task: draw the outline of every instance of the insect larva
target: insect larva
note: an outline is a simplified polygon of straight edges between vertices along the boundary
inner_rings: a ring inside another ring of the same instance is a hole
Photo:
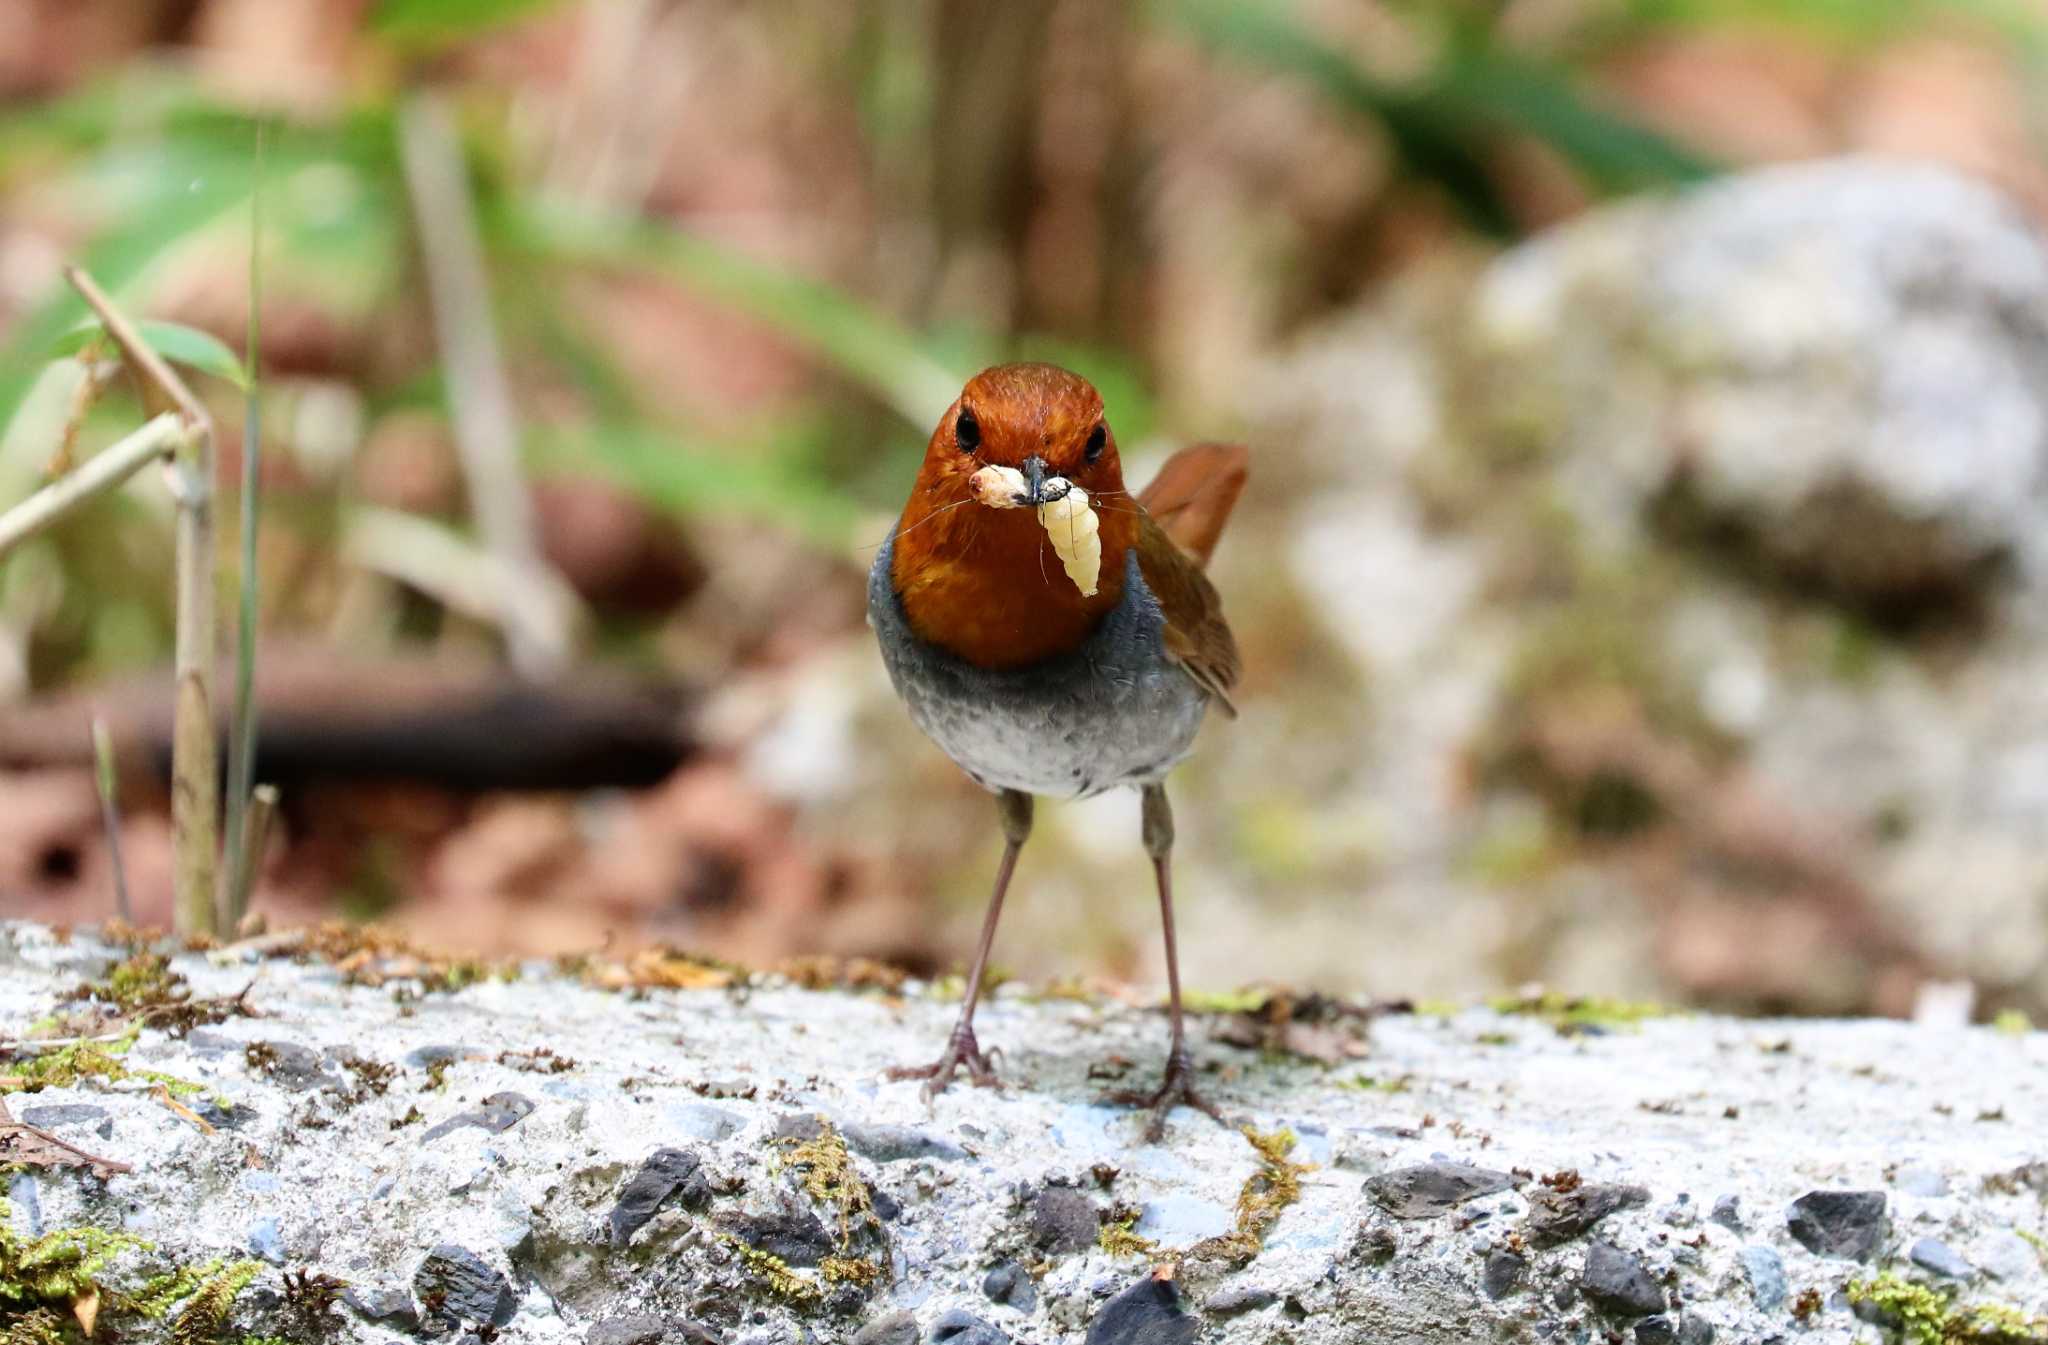
[[[1039,507],[1038,516],[1068,575],[1085,597],[1097,593],[1101,559],[1099,520],[1089,502],[1087,492],[1078,486],[1070,486],[1066,495]]]
[[[1101,560],[1099,520],[1084,489],[1054,477],[1045,484],[1052,489],[1065,488],[1065,494],[1038,507],[1038,519],[1068,575],[1085,597],[1097,594]],[[969,482],[972,497],[983,505],[996,508],[1020,507],[1028,497],[1025,479],[1018,469],[992,465],[976,470]]]

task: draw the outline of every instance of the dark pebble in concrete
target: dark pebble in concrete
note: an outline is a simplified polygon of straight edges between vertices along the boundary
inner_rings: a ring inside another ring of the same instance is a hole
[[[1515,1291],[1520,1285],[1528,1265],[1525,1257],[1507,1250],[1495,1250],[1488,1255],[1483,1267],[1481,1277],[1482,1288],[1488,1298],[1496,1301]]]
[[[1640,1317],[1663,1311],[1665,1305],[1665,1295],[1662,1287],[1638,1258],[1609,1244],[1596,1242],[1588,1248],[1580,1283],[1582,1293],[1602,1310],[1619,1316]]]
[[[1715,1223],[1731,1231],[1742,1232],[1744,1228],[1739,1197],[1732,1195],[1723,1195],[1716,1200],[1709,1217]]]
[[[419,1315],[410,1294],[400,1289],[363,1289],[349,1288],[342,1293],[341,1301],[363,1319],[375,1323],[391,1325],[409,1332],[419,1325]]]
[[[1091,1321],[1084,1345],[1191,1345],[1200,1330],[1198,1321],[1181,1310],[1178,1292],[1173,1281],[1147,1278],[1128,1288],[1106,1303]]]
[[[252,1069],[264,1074],[288,1091],[298,1092],[335,1081],[326,1062],[319,1053],[301,1044],[283,1041],[263,1041],[252,1047],[268,1059],[262,1065],[252,1065]]]
[[[1867,1262],[1881,1249],[1887,1230],[1887,1197],[1882,1191],[1815,1191],[1798,1198],[1787,1210],[1787,1227],[1793,1237],[1808,1250],[1823,1257]]]
[[[990,1269],[982,1282],[982,1291],[991,1301],[1011,1307],[1028,1314],[1035,1310],[1037,1303],[1037,1291],[1034,1281],[1021,1265],[1014,1261],[1006,1261]]]
[[[1213,1315],[1227,1317],[1265,1308],[1279,1301],[1279,1295],[1274,1291],[1258,1285],[1224,1290],[1210,1296],[1203,1304],[1203,1310]]]
[[[433,1306],[424,1317],[448,1330],[465,1323],[482,1323],[500,1328],[510,1321],[516,1310],[518,1298],[507,1280],[483,1259],[459,1245],[443,1243],[434,1247],[413,1275],[413,1293],[420,1303]]]
[[[943,1314],[933,1325],[931,1339],[935,1345],[1012,1345],[1010,1337],[987,1321],[964,1310],[956,1309]]]
[[[1365,1190],[1375,1203],[1398,1219],[1423,1219],[1443,1214],[1472,1199],[1511,1188],[1513,1182],[1509,1174],[1454,1162],[1440,1161],[1384,1173],[1365,1182]]]
[[[1530,1211],[1526,1222],[1530,1238],[1538,1247],[1555,1247],[1584,1236],[1602,1220],[1616,1211],[1646,1204],[1650,1195],[1642,1186],[1617,1184],[1582,1184],[1569,1191],[1559,1191],[1546,1187],[1536,1189],[1530,1197]]]
[[[777,1257],[794,1267],[816,1267],[835,1249],[834,1237],[816,1215],[806,1211],[784,1211],[775,1213],[753,1214],[730,1212],[717,1217],[718,1224],[750,1247]]]
[[[931,1159],[939,1161],[957,1161],[967,1158],[966,1152],[951,1141],[913,1127],[891,1124],[867,1124],[848,1122],[841,1129],[849,1148],[877,1163],[889,1163],[914,1159]]]
[[[1636,1345],[1712,1345],[1714,1334],[1712,1324],[1698,1318],[1675,1320],[1669,1316],[1653,1316],[1638,1323],[1635,1330]]]
[[[665,1201],[680,1193],[684,1206],[702,1206],[710,1197],[708,1182],[703,1178],[698,1157],[693,1153],[672,1148],[661,1148],[652,1154],[623,1188],[608,1218],[611,1246],[622,1247],[629,1242],[634,1232],[650,1220]]]
[[[501,1133],[516,1125],[532,1113],[536,1105],[530,1098],[516,1092],[501,1092],[485,1098],[478,1108],[452,1116],[432,1127],[423,1135],[420,1142],[425,1144],[464,1127],[476,1127],[491,1133]]]
[[[1030,1234],[1033,1244],[1043,1250],[1055,1253],[1074,1254],[1095,1246],[1100,1229],[1095,1203],[1075,1187],[1047,1186],[1040,1191],[1033,1201],[1030,1216]]]
[[[16,1117],[21,1123],[38,1128],[51,1130],[67,1127],[87,1128],[103,1138],[111,1137],[113,1128],[110,1113],[104,1108],[88,1104],[52,1104],[39,1106],[24,1107]]]

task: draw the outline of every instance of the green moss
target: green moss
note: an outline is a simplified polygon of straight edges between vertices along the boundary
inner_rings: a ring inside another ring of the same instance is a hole
[[[1234,991],[1221,992],[1190,990],[1183,993],[1183,1007],[1186,1012],[1202,1014],[1257,1014],[1263,1011],[1274,997],[1268,989],[1245,988]]]
[[[812,1302],[822,1297],[821,1290],[809,1280],[800,1275],[781,1258],[755,1248],[730,1235],[722,1235],[725,1241],[733,1247],[746,1270],[774,1296],[794,1302]]]
[[[789,1152],[788,1165],[799,1173],[810,1198],[835,1209],[838,1216],[838,1234],[841,1250],[848,1248],[856,1236],[865,1231],[881,1232],[868,1187],[854,1168],[847,1146],[831,1123],[819,1117],[820,1134],[815,1138],[798,1144]]]
[[[1999,1032],[2011,1035],[2022,1036],[2032,1031],[2033,1026],[2029,1017],[2025,1012],[2018,1009],[2008,1009],[1996,1014],[1991,1025]]]
[[[1150,1256],[1157,1253],[1158,1248],[1155,1242],[1134,1232],[1134,1227],[1142,1212],[1135,1207],[1119,1206],[1103,1221],[1098,1234],[1098,1247],[1110,1256]]]
[[[1893,1322],[1907,1345],[2038,1345],[2048,1337],[2048,1318],[2030,1316],[2003,1304],[1957,1305],[1951,1295],[1887,1272],[1871,1280],[1855,1280],[1844,1286],[1851,1303],[1872,1305]]]
[[[218,1272],[224,1263],[217,1260],[201,1265],[178,1267],[147,1279],[139,1289],[118,1296],[117,1303],[125,1311],[154,1320],[163,1317],[173,1306],[194,1294],[209,1277]]]
[[[1653,1002],[1635,1002],[1605,997],[1568,996],[1556,991],[1545,991],[1532,995],[1494,997],[1488,1001],[1490,1008],[1503,1015],[1540,1017],[1560,1032],[1635,1025],[1647,1020],[1672,1016],[1677,1011]]]
[[[1363,1091],[1395,1094],[1406,1093],[1412,1085],[1413,1076],[1406,1075],[1390,1078],[1377,1078],[1373,1076],[1361,1075],[1337,1081],[1337,1086]]]
[[[50,1309],[38,1307],[25,1313],[9,1322],[0,1331],[0,1345],[65,1345],[65,1318]]]
[[[252,1259],[222,1265],[206,1277],[171,1323],[169,1338],[176,1345],[210,1345],[217,1340],[237,1297],[262,1269],[261,1263]]]
[[[138,1078],[159,1084],[175,1095],[203,1092],[200,1084],[164,1073],[130,1068],[121,1058],[132,1048],[141,1029],[132,1026],[125,1035],[112,1042],[84,1041],[34,1056],[9,1067],[7,1073],[0,1076],[0,1094],[38,1091],[47,1087],[71,1087],[90,1077],[111,1082]]]
[[[1263,1249],[1265,1236],[1282,1212],[1301,1198],[1300,1177],[1309,1167],[1290,1158],[1297,1141],[1294,1133],[1284,1129],[1265,1135],[1246,1125],[1241,1132],[1260,1158],[1260,1167],[1239,1191],[1234,1231],[1223,1240],[1233,1261],[1248,1262]]]
[[[0,1198],[0,1310],[28,1313],[43,1308],[68,1310],[71,1303],[100,1293],[98,1276],[120,1253],[145,1248],[148,1244],[125,1234],[88,1226],[53,1230],[32,1241],[24,1241],[12,1229],[12,1203]]]

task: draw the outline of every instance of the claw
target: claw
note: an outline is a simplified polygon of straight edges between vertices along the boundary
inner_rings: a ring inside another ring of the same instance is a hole
[[[1157,1143],[1163,1138],[1168,1114],[1178,1106],[1187,1106],[1202,1112],[1220,1125],[1231,1128],[1231,1124],[1217,1107],[1194,1088],[1192,1062],[1185,1049],[1177,1048],[1169,1054],[1164,1079],[1159,1088],[1149,1093],[1138,1090],[1118,1090],[1105,1094],[1102,1099],[1106,1104],[1146,1109],[1151,1113],[1144,1134],[1145,1143]]]
[[[949,1086],[955,1073],[963,1069],[974,1086],[1000,1089],[1001,1085],[995,1072],[994,1059],[998,1051],[982,1052],[971,1028],[963,1025],[954,1030],[944,1051],[935,1063],[924,1066],[892,1067],[885,1072],[890,1080],[924,1079],[921,1095],[928,1104]]]

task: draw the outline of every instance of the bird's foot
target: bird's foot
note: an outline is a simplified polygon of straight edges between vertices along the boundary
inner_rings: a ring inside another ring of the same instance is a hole
[[[1200,1111],[1228,1129],[1231,1125],[1218,1107],[1201,1095],[1194,1086],[1192,1060],[1184,1047],[1177,1046],[1169,1053],[1164,1080],[1158,1089],[1149,1093],[1138,1090],[1121,1090],[1108,1093],[1102,1098],[1106,1104],[1147,1109],[1150,1115],[1144,1134],[1146,1143],[1157,1143],[1163,1138],[1167,1116],[1176,1107],[1185,1105]]]
[[[932,1065],[890,1068],[885,1075],[892,1080],[924,1079],[921,1095],[928,1103],[949,1086],[955,1073],[964,1069],[970,1081],[977,1087],[1001,1088],[995,1071],[993,1058],[998,1052],[984,1053],[979,1047],[972,1027],[964,1023],[955,1027],[941,1056]]]

